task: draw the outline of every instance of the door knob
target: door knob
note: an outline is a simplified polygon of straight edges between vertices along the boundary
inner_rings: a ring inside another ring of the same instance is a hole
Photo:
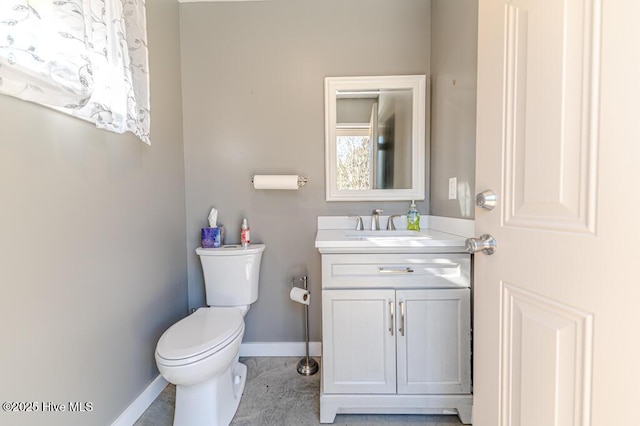
[[[496,251],[497,242],[494,237],[488,234],[484,234],[479,238],[468,238],[465,245],[467,253],[476,253],[481,251],[487,255],[491,255]]]
[[[488,210],[492,210],[496,206],[497,200],[497,195],[491,190],[485,190],[476,195],[476,199],[475,203],[477,207],[480,207]]]

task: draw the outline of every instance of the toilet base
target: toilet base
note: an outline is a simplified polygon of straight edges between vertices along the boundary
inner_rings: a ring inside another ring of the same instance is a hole
[[[176,385],[176,397],[174,419],[173,426],[228,426],[236,413],[246,381],[247,367],[236,359],[230,367],[222,374],[197,384],[188,386]]]

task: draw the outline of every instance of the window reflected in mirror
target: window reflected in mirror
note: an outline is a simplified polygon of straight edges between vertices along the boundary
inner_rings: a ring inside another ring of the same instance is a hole
[[[354,128],[346,127],[336,129],[337,149],[337,184],[339,190],[365,190],[372,189],[372,160],[373,150],[370,142],[369,129]]]

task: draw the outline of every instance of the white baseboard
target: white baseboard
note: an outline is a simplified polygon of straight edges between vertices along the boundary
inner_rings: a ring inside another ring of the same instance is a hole
[[[300,356],[306,355],[306,346],[304,342],[250,342],[241,344],[240,353],[240,357],[277,357]],[[312,356],[317,357],[321,356],[321,342],[309,342],[309,355]]]
[[[167,385],[169,383],[159,374],[147,387],[130,405],[112,424],[112,426],[131,426],[139,419],[144,412],[154,401]]]
[[[306,355],[306,346],[304,342],[259,342],[255,343],[242,343],[240,349],[240,357],[278,357],[301,356]],[[134,424],[159,395],[168,383],[162,376],[158,375],[147,387],[114,422],[111,426],[130,426]],[[310,356],[318,357],[321,356],[321,342],[309,342],[309,352]]]

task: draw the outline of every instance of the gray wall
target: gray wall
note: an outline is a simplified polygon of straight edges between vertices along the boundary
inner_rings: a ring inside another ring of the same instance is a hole
[[[262,264],[260,296],[247,315],[245,342],[302,341],[304,337],[302,306],[289,301],[288,295],[290,278],[307,272],[314,297],[310,307],[311,341],[320,341],[320,257],[314,246],[317,215],[368,214],[376,206],[390,213],[407,213],[409,202],[325,202],[324,175],[324,76],[429,74],[430,0],[343,0],[303,1],[292,0],[273,2],[183,3],[180,8],[186,181],[189,305],[196,308],[205,304],[202,274],[195,249],[200,243],[200,228],[204,226],[211,206],[219,209],[219,220],[227,229],[227,243],[238,242],[241,218],[248,217],[253,240],[267,245]],[[252,188],[250,180],[254,174],[300,174],[308,177],[309,183],[298,191],[259,191]],[[427,201],[419,204],[422,213],[428,213]]]
[[[431,57],[432,87],[431,107],[432,111],[431,136],[431,170],[430,187],[431,201],[430,210],[432,215],[462,218],[474,218],[473,202],[475,197],[475,138],[477,31],[477,0],[432,0]],[[457,177],[458,187],[458,200],[448,200],[448,181],[450,177]]]
[[[96,129],[92,124],[8,96],[0,96],[0,193],[2,197],[0,212],[0,318],[2,341],[0,360],[2,375],[0,401],[91,401],[94,408],[91,413],[0,413],[0,424],[43,425],[103,425],[112,423],[157,375],[153,352],[161,332],[187,312],[184,180],[179,54],[178,4],[176,0],[155,0],[147,3],[152,95],[152,147],[148,147],[131,135],[119,135]]]

